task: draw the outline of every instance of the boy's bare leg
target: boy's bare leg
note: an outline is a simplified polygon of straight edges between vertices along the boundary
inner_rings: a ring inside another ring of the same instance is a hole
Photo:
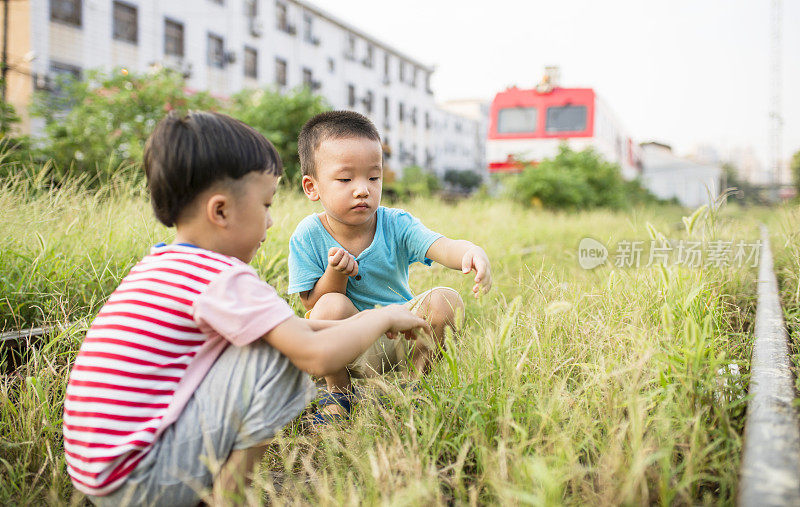
[[[225,505],[242,504],[245,500],[245,489],[252,485],[254,472],[266,453],[268,441],[261,445],[246,449],[232,451],[226,462],[222,467],[214,483],[211,496],[204,499],[205,503],[212,505]]]
[[[433,289],[423,300],[414,312],[424,318],[430,323],[432,330],[431,342],[419,337],[412,351],[412,362],[414,369],[409,373],[413,377],[424,375],[428,371],[432,362],[438,355],[437,345],[443,344],[445,339],[445,328],[449,327],[456,331],[456,315],[464,312],[464,304],[459,294],[454,291],[445,289]]]
[[[328,293],[320,297],[311,311],[310,318],[314,319],[329,320],[342,320],[358,314],[358,310],[353,304],[347,296],[339,293]],[[351,392],[351,383],[350,376],[346,368],[340,371],[324,377],[327,385],[327,389],[331,392],[340,392],[347,393]],[[335,404],[325,406],[320,410],[324,413],[346,415],[343,408]]]

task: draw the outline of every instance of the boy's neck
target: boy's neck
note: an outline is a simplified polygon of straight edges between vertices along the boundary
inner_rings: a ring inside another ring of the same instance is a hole
[[[323,224],[330,234],[340,243],[369,239],[369,243],[374,236],[377,222],[377,211],[372,216],[372,218],[363,224],[355,225],[351,225],[343,223],[335,219],[330,217],[324,210],[321,216]]]

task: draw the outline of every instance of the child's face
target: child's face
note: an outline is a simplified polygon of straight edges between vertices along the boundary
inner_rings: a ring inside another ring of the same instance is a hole
[[[278,181],[277,177],[266,172],[253,172],[244,176],[239,184],[241,189],[231,200],[229,226],[227,233],[225,252],[221,252],[247,263],[252,260],[261,244],[266,238],[266,232],[273,224],[270,212],[270,208]]]
[[[323,141],[315,153],[316,177],[303,177],[303,187],[306,194],[311,200],[320,200],[328,216],[346,225],[361,225],[371,220],[376,212],[380,202],[382,187],[382,153],[381,144],[377,141],[361,138],[348,138],[346,139],[331,139]]]

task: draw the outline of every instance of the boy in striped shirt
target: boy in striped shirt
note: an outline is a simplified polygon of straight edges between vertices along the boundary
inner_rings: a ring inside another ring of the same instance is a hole
[[[72,369],[64,403],[63,434],[68,471],[75,486],[98,505],[194,505],[213,487],[214,500],[237,488],[263,456],[268,441],[285,424],[299,414],[315,393],[307,373],[322,376],[339,370],[372,345],[379,336],[430,328],[424,321],[399,305],[384,307],[344,321],[314,321],[297,318],[287,303],[249,265],[272,223],[270,208],[282,166],[275,148],[259,133],[235,119],[216,113],[194,112],[184,115],[172,113],[157,125],[145,148],[144,167],[155,215],[164,225],[177,227],[174,243],[157,245],[124,278],[90,326]]]

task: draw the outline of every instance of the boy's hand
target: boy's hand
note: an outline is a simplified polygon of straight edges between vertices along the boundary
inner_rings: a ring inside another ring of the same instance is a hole
[[[356,276],[358,273],[358,264],[353,256],[343,248],[333,247],[328,251],[328,265],[333,269],[347,276]]]
[[[390,327],[386,332],[387,337],[391,339],[395,339],[398,332],[402,332],[406,338],[411,340],[416,339],[416,332],[419,328],[428,333],[432,333],[429,323],[409,310],[403,305],[393,304],[376,310],[386,314],[390,322]]]
[[[467,274],[474,270],[476,274],[474,281],[473,291],[475,298],[479,297],[481,293],[485,293],[489,291],[492,284],[492,280],[490,262],[484,250],[477,246],[473,246],[466,251],[462,258],[462,273]]]

